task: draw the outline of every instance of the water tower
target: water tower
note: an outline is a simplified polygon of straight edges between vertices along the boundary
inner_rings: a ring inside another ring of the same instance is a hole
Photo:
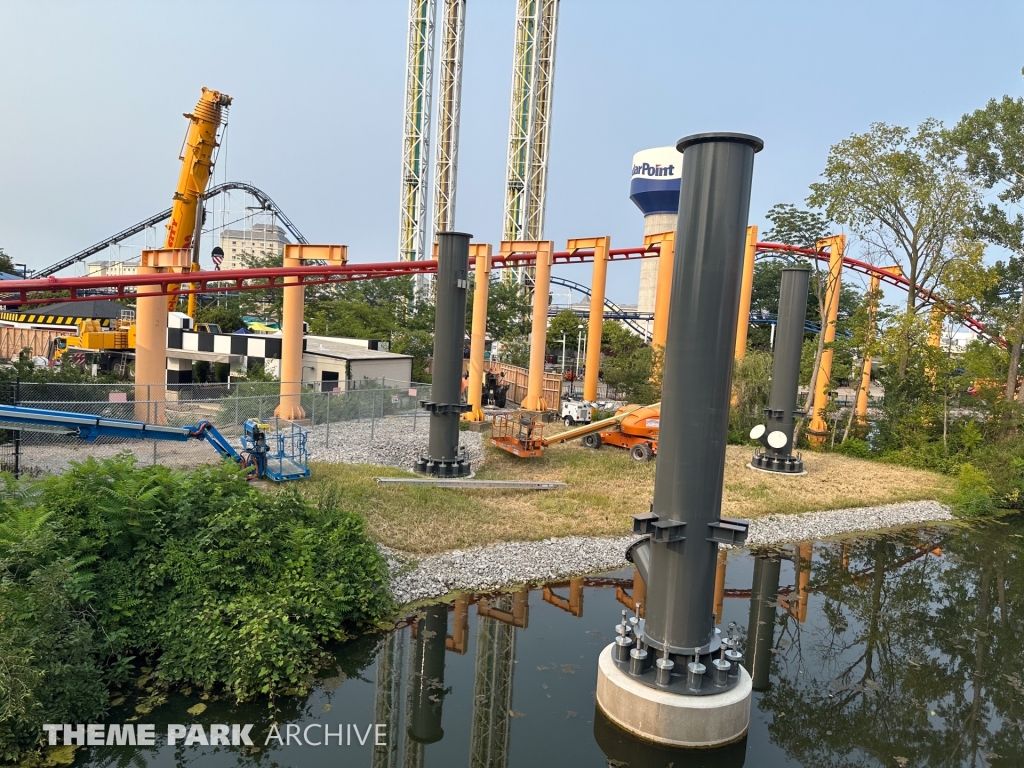
[[[630,198],[645,215],[644,236],[674,231],[676,225],[682,169],[682,156],[673,145],[643,150],[633,155],[630,189]],[[638,304],[638,312],[654,312],[658,269],[658,259],[642,259]]]

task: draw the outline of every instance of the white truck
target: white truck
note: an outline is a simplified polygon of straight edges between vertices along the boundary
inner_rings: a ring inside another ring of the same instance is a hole
[[[570,427],[579,424],[584,424],[592,422],[592,405],[582,400],[563,400],[561,407],[561,416],[565,426]]]

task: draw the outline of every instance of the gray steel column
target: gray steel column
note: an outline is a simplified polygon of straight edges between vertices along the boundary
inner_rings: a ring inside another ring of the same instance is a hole
[[[703,655],[714,651],[713,600],[719,542],[740,544],[746,537],[746,523],[720,519],[736,327],[754,156],[764,145],[760,139],[744,134],[710,133],[681,138],[676,148],[684,153],[667,337],[664,356],[658,463],[652,512],[636,520],[637,531],[651,534],[644,643],[682,656],[699,647]]]
[[[425,616],[418,621],[409,683],[411,687],[409,737],[420,744],[429,744],[440,740],[444,734],[441,724],[444,692],[445,648],[448,624],[448,605],[440,604],[427,607]]]
[[[809,269],[805,267],[786,267],[782,272],[773,361],[771,391],[764,424],[755,426],[750,435],[761,442],[765,450],[756,452],[750,466],[762,470],[794,474],[803,473],[802,458],[793,455],[794,416],[797,405],[799,377],[805,325],[809,277]]]
[[[752,685],[755,690],[764,690],[768,688],[773,643],[781,565],[781,559],[776,555],[757,555],[755,558],[746,644],[745,665],[752,678]]]
[[[445,232],[438,234],[438,270],[435,285],[435,323],[433,357],[432,401],[422,401],[421,406],[430,413],[428,454],[415,463],[414,470],[421,473],[443,476],[465,476],[471,472],[470,464],[459,450],[459,427],[460,415],[471,407],[461,403],[461,384],[465,337],[465,323],[470,235],[465,233]]]

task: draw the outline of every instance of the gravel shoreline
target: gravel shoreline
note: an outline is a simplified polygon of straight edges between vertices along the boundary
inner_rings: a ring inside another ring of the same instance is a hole
[[[489,591],[516,584],[550,581],[588,573],[616,570],[627,565],[624,551],[637,537],[625,536],[612,538],[569,537],[533,542],[512,542],[449,552],[412,561],[393,551],[381,546],[389,565],[392,593],[400,605],[439,597],[458,590]],[[953,520],[949,508],[935,501],[919,501],[887,505],[768,517],[752,521],[746,546],[765,546],[795,541],[818,540],[848,533],[872,531],[924,523],[938,523]]]
[[[414,420],[412,416],[392,416],[371,420],[336,422],[329,426],[322,424],[310,428],[307,443],[311,461],[330,463],[371,464],[411,470],[414,462],[427,452],[429,433],[429,415],[423,414]],[[474,470],[482,464],[484,457],[484,446],[481,432],[461,431],[458,440]]]

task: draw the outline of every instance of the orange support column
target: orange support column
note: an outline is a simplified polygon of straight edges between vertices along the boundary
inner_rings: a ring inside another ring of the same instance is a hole
[[[860,385],[856,400],[856,419],[861,424],[865,424],[867,420],[867,413],[871,375],[872,359],[870,353],[864,352],[864,362]],[[868,326],[864,344],[870,344],[873,338],[875,326],[875,317],[877,309],[877,296],[880,286],[880,279],[878,275],[871,275],[869,285]]]
[[[824,304],[825,314],[821,331],[825,345],[817,373],[813,404],[813,415],[807,428],[808,441],[813,445],[818,446],[823,444],[827,435],[828,427],[825,417],[830,389],[833,357],[833,351],[830,345],[834,340],[838,314],[842,267],[842,260],[845,249],[845,235],[835,235],[816,242],[817,249],[830,248],[829,268],[824,295]]]
[[[491,244],[470,244],[470,257],[475,259],[475,282],[473,302],[470,352],[469,369],[469,383],[467,389],[467,403],[473,408],[462,416],[462,420],[480,422],[486,420],[482,405],[483,367],[486,335],[487,308],[492,254]]]
[[[284,279],[282,319],[282,343],[280,373],[280,401],[274,412],[277,417],[293,421],[305,418],[305,412],[301,405],[301,393],[304,309],[304,287],[297,276]],[[284,249],[283,267],[298,267],[311,260],[325,261],[329,264],[341,266],[347,262],[347,246],[335,245],[315,245],[287,244]]]
[[[644,244],[647,249],[656,244],[660,247],[652,338],[652,347],[663,349],[666,343],[674,256],[674,231],[645,236]]]
[[[135,419],[158,424],[166,424],[164,405],[166,390],[168,298],[160,295],[148,296],[161,290],[159,286],[138,286],[136,305]],[[183,271],[189,268],[192,252],[186,248],[146,250],[142,252],[137,273],[141,275]]]
[[[530,362],[528,376],[527,396],[521,403],[522,408],[529,411],[544,411],[559,404],[548,404],[543,397],[543,381],[548,315],[551,262],[553,250],[553,241],[501,241],[501,254],[506,256],[515,253],[537,253],[534,282],[533,314],[530,349]]]
[[[752,287],[756,254],[756,245],[758,233],[758,226],[748,226],[746,237],[740,299],[737,321],[737,329],[734,359],[738,361],[744,359],[748,336]]]
[[[594,256],[588,325],[588,340],[586,355],[583,399],[590,403],[596,402],[598,395],[598,386],[600,369],[601,341],[604,318],[604,305],[606,288],[608,253],[610,249],[610,237],[568,239],[567,248],[570,252],[582,249],[593,248]]]

